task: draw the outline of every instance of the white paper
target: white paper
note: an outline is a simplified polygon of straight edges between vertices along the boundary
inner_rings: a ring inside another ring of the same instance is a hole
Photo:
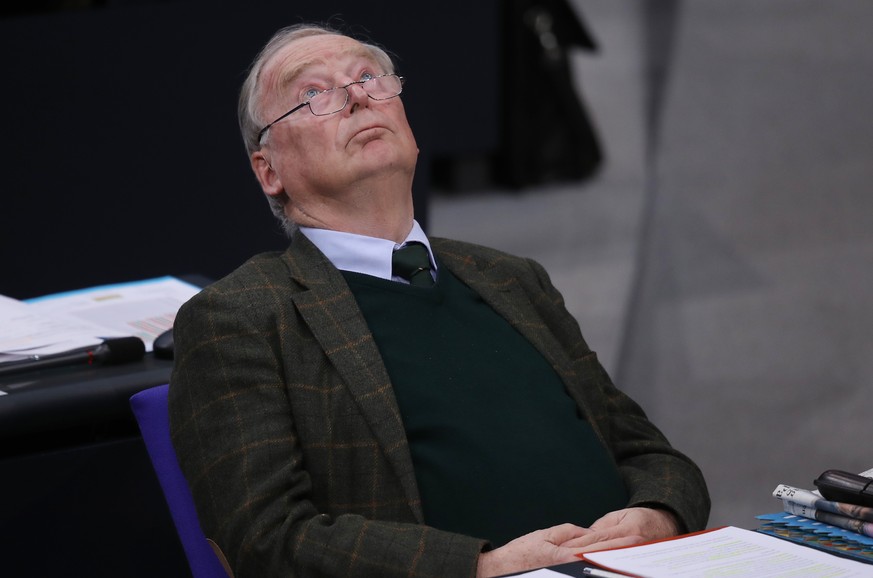
[[[143,340],[147,351],[151,351],[153,342],[156,337],[172,327],[176,314],[181,305],[198,292],[200,288],[173,277],[165,277],[143,281],[102,286],[32,299],[25,301],[35,312],[67,323],[99,328],[99,337],[137,336]]]
[[[84,322],[44,315],[24,302],[0,295],[0,357],[0,361],[14,361],[36,355],[48,355],[96,345],[100,343],[97,332],[98,328]]]
[[[142,338],[147,351],[151,351],[154,339],[172,326],[179,307],[201,289],[171,276],[143,281],[102,286],[21,301],[0,295],[0,364],[96,346],[106,338],[133,336]]]
[[[760,533],[733,527],[721,529],[681,538],[629,548],[590,553],[584,558],[607,568],[648,578],[751,576],[758,578],[774,578],[806,576],[825,576],[837,578],[870,577],[873,573],[873,567],[863,563],[845,559]]]

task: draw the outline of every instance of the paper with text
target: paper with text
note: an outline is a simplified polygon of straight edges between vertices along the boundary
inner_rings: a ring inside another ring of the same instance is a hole
[[[802,576],[824,576],[838,578],[873,577],[873,566],[845,559],[756,532],[733,527],[718,529],[639,546],[579,555],[586,560],[606,568],[646,578],[753,576],[757,578],[782,578]]]
[[[149,280],[103,286],[27,300],[26,302],[34,311],[47,317],[99,328],[103,331],[99,336],[134,336],[143,339],[147,351],[151,351],[153,342],[156,337],[172,327],[176,314],[181,305],[198,292],[200,288],[173,277],[164,277]]]
[[[14,361],[36,355],[48,355],[96,345],[101,342],[96,333],[99,329],[86,322],[67,319],[60,319],[43,314],[32,308],[26,303],[4,296],[0,297],[0,361]]]

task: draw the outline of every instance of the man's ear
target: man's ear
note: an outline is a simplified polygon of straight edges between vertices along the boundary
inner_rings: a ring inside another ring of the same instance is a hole
[[[250,160],[252,168],[260,185],[265,194],[272,197],[284,196],[285,191],[279,176],[272,167],[268,159],[261,150],[252,153]]]

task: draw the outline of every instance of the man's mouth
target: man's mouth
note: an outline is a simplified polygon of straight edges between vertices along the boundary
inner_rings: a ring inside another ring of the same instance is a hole
[[[366,141],[377,138],[387,130],[383,126],[377,125],[370,125],[372,126],[367,126],[355,131],[350,140],[350,141],[360,140],[362,139]]]

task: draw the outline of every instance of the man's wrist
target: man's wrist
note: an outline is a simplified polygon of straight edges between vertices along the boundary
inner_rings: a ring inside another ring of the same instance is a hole
[[[486,578],[499,575],[497,570],[494,566],[494,550],[480,553],[477,563],[477,567],[476,578]]]
[[[680,516],[674,511],[665,505],[660,503],[640,503],[628,507],[637,507],[650,509],[662,514],[665,521],[669,526],[667,530],[671,532],[671,535],[680,535],[688,532]]]

